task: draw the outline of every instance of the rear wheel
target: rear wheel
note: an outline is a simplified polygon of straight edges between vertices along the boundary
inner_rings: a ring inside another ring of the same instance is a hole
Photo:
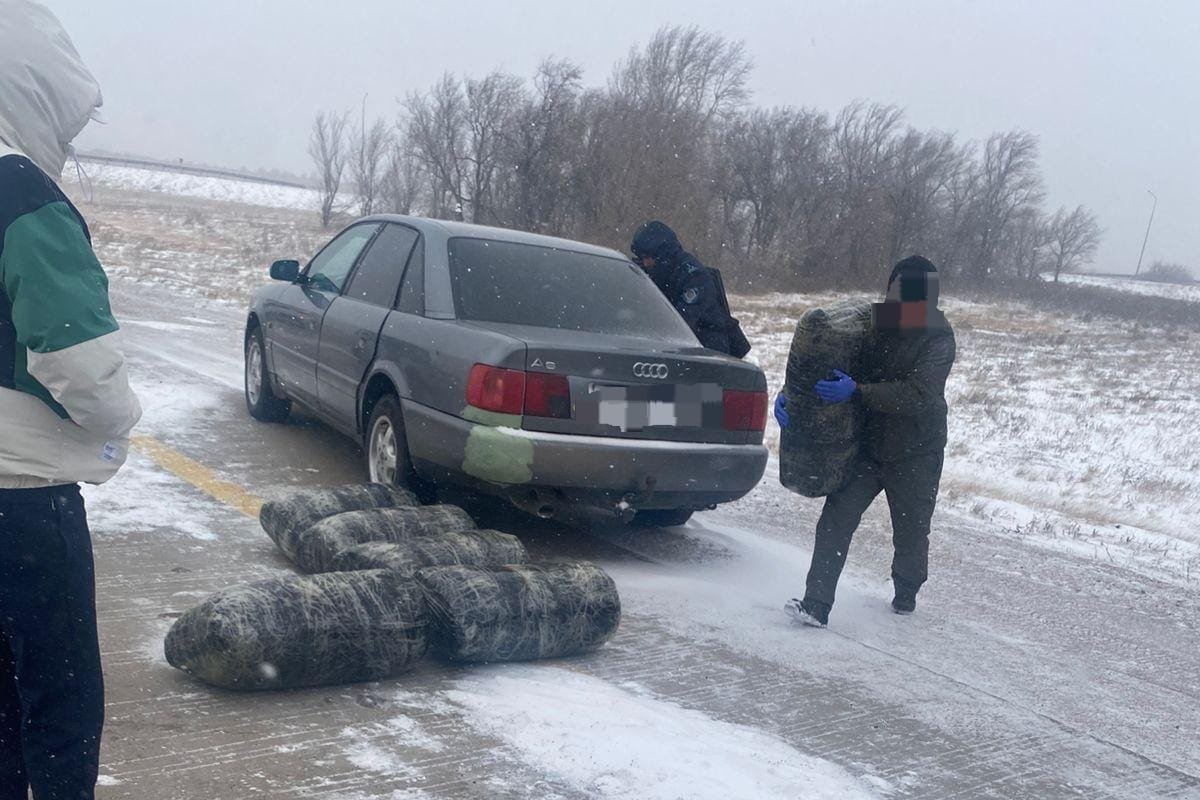
[[[261,328],[255,327],[247,335],[245,345],[245,395],[248,411],[253,418],[259,421],[271,423],[283,422],[289,417],[291,406],[290,401],[279,397],[275,394],[270,382],[265,365],[265,348]]]
[[[674,527],[681,526],[688,522],[694,513],[692,509],[653,509],[637,511],[632,523],[636,527]]]
[[[399,401],[395,396],[389,395],[382,398],[375,404],[369,419],[364,450],[366,455],[369,480],[374,483],[405,487],[414,492],[422,502],[432,502],[436,497],[436,490],[432,483],[421,478],[417,475],[407,448],[407,441]]]

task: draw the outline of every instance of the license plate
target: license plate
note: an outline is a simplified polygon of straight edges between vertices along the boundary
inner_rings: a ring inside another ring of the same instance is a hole
[[[637,431],[658,427],[703,427],[707,405],[710,415],[714,404],[719,410],[723,395],[721,387],[717,384],[633,386],[606,385],[593,383],[588,386],[586,398],[577,403],[577,418],[581,423],[617,428],[623,432]]]

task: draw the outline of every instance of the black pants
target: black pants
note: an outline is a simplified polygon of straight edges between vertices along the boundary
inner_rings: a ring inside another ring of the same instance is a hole
[[[33,490],[0,490],[0,800],[26,800],[30,788],[35,800],[92,800],[98,771],[100,741],[104,710],[102,676],[96,624],[93,557],[83,500],[77,485]]]
[[[886,495],[892,519],[894,549],[892,575],[895,586],[916,592],[927,578],[928,540],[943,464],[943,453],[939,451],[898,461],[880,462],[862,456],[855,465],[854,476],[844,488],[827,497],[817,528],[813,559],[807,579],[806,598],[832,605],[838,580],[844,566],[852,537],[864,513],[882,490]]]

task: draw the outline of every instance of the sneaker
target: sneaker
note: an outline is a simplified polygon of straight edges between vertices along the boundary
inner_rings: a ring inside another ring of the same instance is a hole
[[[890,606],[895,614],[906,615],[912,614],[915,610],[916,602],[914,594],[902,593],[897,593]]]
[[[792,619],[802,624],[819,628],[826,628],[828,621],[828,616],[830,609],[829,605],[815,600],[791,598],[785,605],[784,610]]]

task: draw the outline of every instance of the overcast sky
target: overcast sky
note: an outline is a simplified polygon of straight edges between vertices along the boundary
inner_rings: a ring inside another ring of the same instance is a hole
[[[1087,205],[1097,212],[1106,234],[1096,268],[1130,272],[1137,259],[1154,191],[1160,199],[1145,263],[1161,258],[1200,267],[1200,3],[1195,0],[987,0],[787,0],[665,0],[408,2],[404,0],[214,0],[173,4],[158,0],[44,0],[61,18],[104,88],[107,126],[89,126],[78,145],[232,166],[269,167],[309,172],[304,145],[316,109],[357,107],[366,92],[371,113],[395,117],[397,96],[428,87],[445,71],[479,74],[497,67],[528,76],[545,55],[567,56],[583,66],[588,84],[602,85],[617,60],[664,24],[692,24],[744,41],[756,65],[751,84],[758,104],[811,106],[833,112],[857,98],[900,105],[913,125],[956,132],[963,139],[982,138],[994,130],[1022,128],[1039,135],[1050,205]]]

